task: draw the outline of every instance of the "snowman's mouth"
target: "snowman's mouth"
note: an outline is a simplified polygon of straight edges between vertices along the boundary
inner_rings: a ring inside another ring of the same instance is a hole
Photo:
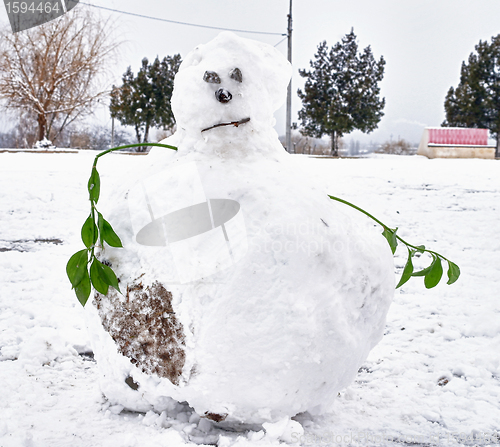
[[[234,121],[222,123],[219,123],[207,128],[206,128],[201,131],[202,132],[213,129],[214,128],[225,126],[229,126],[231,125],[237,127],[242,124],[246,123],[250,121],[250,118],[248,117],[238,121]]]

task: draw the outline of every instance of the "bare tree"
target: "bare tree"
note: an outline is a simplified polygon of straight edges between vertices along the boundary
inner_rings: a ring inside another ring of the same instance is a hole
[[[37,27],[13,34],[7,27],[0,31],[0,97],[3,98],[6,106],[36,117],[38,128],[38,140],[49,139],[55,141],[64,128],[75,120],[90,113],[98,98],[110,93],[101,83],[101,75],[106,71],[118,45],[112,38],[113,29],[108,20],[104,20],[81,5],[60,18]]]

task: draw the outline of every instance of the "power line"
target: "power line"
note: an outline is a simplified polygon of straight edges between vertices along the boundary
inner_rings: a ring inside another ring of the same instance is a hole
[[[288,34],[282,33],[274,33],[270,32],[254,31],[235,29],[203,25],[190,23],[171,20],[128,12],[109,8],[88,3],[82,2],[78,3],[86,5],[93,7],[105,10],[119,13],[133,16],[165,22],[182,25],[204,28],[237,32],[257,34],[274,35],[286,36]]]
[[[279,45],[288,38],[287,34],[285,37],[276,44],[273,46],[276,47]]]

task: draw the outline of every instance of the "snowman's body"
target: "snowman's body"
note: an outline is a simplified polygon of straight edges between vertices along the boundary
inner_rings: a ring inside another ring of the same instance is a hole
[[[272,127],[272,112],[280,105],[289,75],[288,63],[270,47],[223,33],[215,41],[197,49],[186,59],[177,77],[172,104],[179,129],[169,143],[177,145],[179,151],[155,150],[128,189],[116,199],[110,221],[123,240],[124,249],[106,249],[101,256],[109,261],[119,276],[123,297],[110,289],[107,298],[97,294],[88,316],[97,360],[103,372],[102,389],[110,400],[137,410],[167,409],[173,400],[188,403],[200,414],[215,420],[261,423],[304,412],[319,413],[330,408],[338,391],[350,383],[370,351],[382,336],[386,314],[393,295],[394,279],[391,251],[380,234],[354,224],[350,209],[332,202],[324,191],[302,173],[281,146]],[[211,127],[232,121],[242,124]],[[216,74],[221,83],[211,82]]]

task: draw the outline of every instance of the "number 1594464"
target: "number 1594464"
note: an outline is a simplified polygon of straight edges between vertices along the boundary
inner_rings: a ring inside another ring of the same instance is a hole
[[[55,12],[59,13],[59,2],[53,2],[55,3],[47,2],[41,2],[37,4],[33,2],[6,2],[5,5],[6,5],[7,13],[10,14],[11,12],[15,14],[22,13],[22,14],[29,13],[43,13],[50,14],[51,12]]]

